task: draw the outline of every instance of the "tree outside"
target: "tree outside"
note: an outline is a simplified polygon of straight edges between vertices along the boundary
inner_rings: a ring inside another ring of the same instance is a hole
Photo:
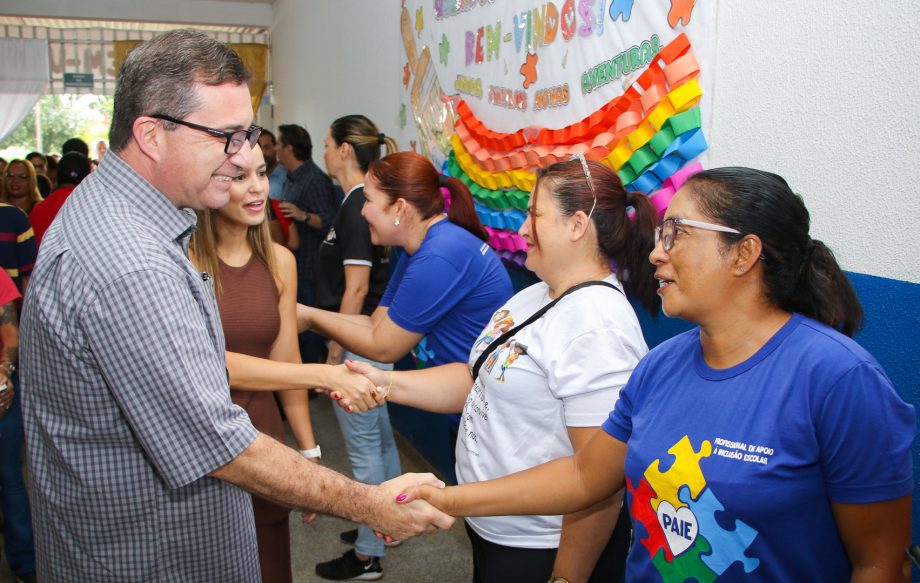
[[[92,157],[95,145],[100,140],[108,140],[108,132],[111,121],[114,101],[112,96],[83,94],[47,94],[41,98],[36,106],[13,133],[0,146],[0,155],[8,160],[17,157],[22,158],[30,151],[40,151],[47,154],[60,154],[61,147],[66,140],[75,137],[82,138],[90,147]],[[38,117],[41,143],[36,141],[36,117]]]

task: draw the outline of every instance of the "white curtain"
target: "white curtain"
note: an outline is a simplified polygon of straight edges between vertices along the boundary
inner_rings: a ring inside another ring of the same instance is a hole
[[[17,127],[32,109],[45,90],[50,79],[48,45],[46,40],[34,39],[0,38],[0,144],[4,141]]]

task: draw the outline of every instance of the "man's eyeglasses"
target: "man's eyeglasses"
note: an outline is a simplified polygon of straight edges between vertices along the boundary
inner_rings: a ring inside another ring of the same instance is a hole
[[[579,160],[587,182],[593,196],[593,203],[588,215],[588,219],[590,220],[597,203],[597,195],[593,181],[587,161],[583,153],[576,153],[568,160],[570,161]]]
[[[189,122],[163,114],[153,114],[148,117],[151,117],[182,125],[226,140],[224,152],[229,155],[235,154],[241,150],[244,143],[248,141],[251,149],[255,147],[262,130],[260,126],[252,125],[246,130],[226,131],[208,127]]]
[[[684,225],[705,230],[737,234],[742,234],[737,229],[711,223],[681,218],[673,217],[664,220],[660,226],[655,229],[655,239],[656,243],[661,242],[665,251],[668,252],[672,250],[677,232],[677,225]]]

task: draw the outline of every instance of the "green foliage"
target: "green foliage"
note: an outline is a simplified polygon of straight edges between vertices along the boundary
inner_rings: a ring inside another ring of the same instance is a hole
[[[11,149],[21,149],[27,152],[39,150],[45,153],[60,153],[61,146],[68,138],[79,137],[88,143],[92,152],[97,140],[106,139],[112,115],[113,101],[112,96],[67,94],[55,95],[48,94],[42,97],[38,104],[41,132],[41,148],[36,144],[35,133],[36,108],[31,112],[5,142],[0,143],[0,151]]]

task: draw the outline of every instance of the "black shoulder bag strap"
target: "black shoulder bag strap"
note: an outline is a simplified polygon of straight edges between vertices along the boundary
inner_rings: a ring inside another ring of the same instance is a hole
[[[578,284],[570,288],[554,300],[545,305],[524,322],[507,331],[491,343],[480,355],[476,361],[472,369],[472,377],[474,381],[478,378],[478,374],[486,358],[497,348],[503,345],[507,339],[511,338],[519,331],[539,319],[550,309],[566,296],[582,288],[595,285],[602,285],[610,288],[622,293],[620,289],[614,285],[604,281],[593,280]]]

